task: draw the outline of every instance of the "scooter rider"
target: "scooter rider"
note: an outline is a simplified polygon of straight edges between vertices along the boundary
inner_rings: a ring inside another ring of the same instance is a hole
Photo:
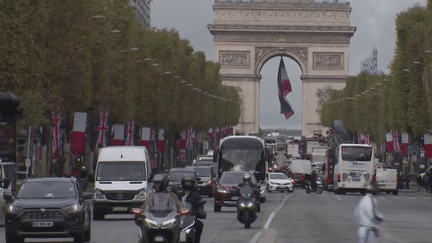
[[[238,185],[238,188],[240,188],[244,186],[251,186],[257,199],[258,201],[259,199],[259,192],[260,188],[256,184],[252,183],[251,178],[251,174],[249,173],[245,173],[243,176],[243,182]]]
[[[154,187],[154,191],[149,194],[142,207],[144,209],[146,208],[147,204],[148,204],[153,201],[154,195],[154,194],[159,193],[166,193],[171,195],[174,200],[176,204],[177,209],[181,214],[185,214],[189,212],[189,210],[184,208],[183,207],[182,203],[181,203],[176,195],[168,190],[168,182],[169,184],[168,176],[164,174],[156,174],[153,179]]]
[[[311,188],[314,192],[317,188],[317,181],[316,183],[318,176],[316,172],[316,170],[313,170],[311,174],[310,175],[308,174],[305,175],[305,179],[309,181],[311,186]]]
[[[196,190],[195,179],[192,175],[186,175],[182,177],[181,184],[183,189],[184,195],[182,198],[182,203],[189,203],[191,206],[191,213],[196,215],[195,228],[195,243],[199,243],[203,229],[203,223],[198,218],[204,219],[207,217],[207,213],[204,210],[204,202],[201,197],[198,191]]]

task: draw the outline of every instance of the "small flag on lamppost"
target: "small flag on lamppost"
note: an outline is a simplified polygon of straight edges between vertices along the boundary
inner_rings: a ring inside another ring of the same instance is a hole
[[[74,115],[74,120],[73,129],[71,137],[71,150],[74,154],[77,157],[84,154],[85,150],[86,136],[87,112],[75,112]]]

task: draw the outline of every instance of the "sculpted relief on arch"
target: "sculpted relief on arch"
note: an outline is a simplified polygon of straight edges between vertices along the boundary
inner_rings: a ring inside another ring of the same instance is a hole
[[[265,62],[270,58],[275,56],[284,54],[292,58],[296,61],[298,62],[301,67],[305,67],[307,65],[308,61],[308,48],[306,47],[256,47],[255,50],[255,62],[257,66],[258,70],[259,70],[264,63]]]

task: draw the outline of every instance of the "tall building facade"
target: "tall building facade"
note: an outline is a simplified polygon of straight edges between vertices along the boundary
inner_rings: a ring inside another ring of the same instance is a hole
[[[131,0],[131,6],[134,8],[136,17],[143,25],[145,28],[150,29],[151,27],[151,14],[150,16],[151,10],[151,2],[154,0]]]

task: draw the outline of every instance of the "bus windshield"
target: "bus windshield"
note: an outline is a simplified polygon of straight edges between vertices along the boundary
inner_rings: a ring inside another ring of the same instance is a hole
[[[264,154],[264,149],[262,144],[259,140],[246,138],[239,140],[241,139],[234,139],[225,141],[221,146],[221,157],[224,162],[225,166],[229,165],[229,169],[227,168],[223,171],[227,170],[248,171],[254,170],[253,171],[257,170],[257,165],[261,162],[264,164],[263,158]]]
[[[351,146],[345,146],[341,148],[342,161],[371,161],[372,155],[372,149],[371,147]]]

